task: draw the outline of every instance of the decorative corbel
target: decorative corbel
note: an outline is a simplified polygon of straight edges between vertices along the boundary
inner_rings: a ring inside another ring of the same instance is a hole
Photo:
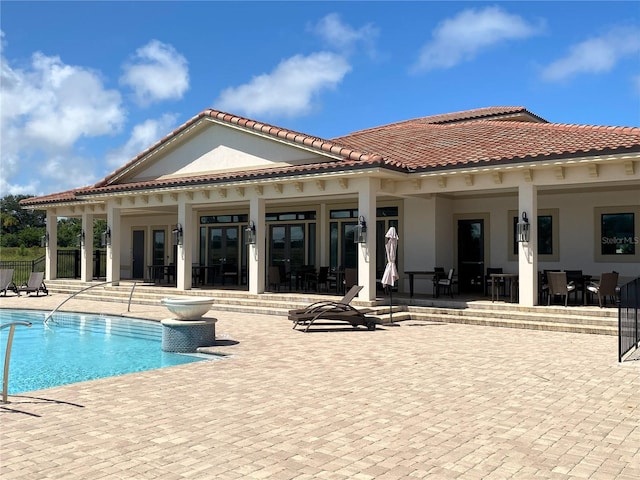
[[[218,195],[222,198],[226,198],[227,196],[227,189],[225,188],[221,188],[217,190]]]
[[[594,163],[592,163],[588,165],[589,176],[593,178],[597,178],[599,176],[599,172],[598,165]]]
[[[474,182],[474,177],[472,174],[468,174],[464,176],[465,184],[468,186],[473,186]]]
[[[303,182],[295,182],[294,185],[296,191],[299,192],[303,192],[304,188],[304,186]]]
[[[524,170],[523,171],[523,175],[525,182],[527,182],[529,183],[533,181],[533,171],[530,169],[526,169]]]
[[[565,179],[564,168],[560,166],[556,166],[554,170],[554,172],[556,179],[561,180]]]
[[[446,177],[438,177],[437,182],[439,187],[444,188],[445,188],[447,184],[447,180]]]
[[[255,191],[257,195],[263,195],[263,186],[259,185],[256,185],[254,188]]]
[[[241,197],[244,197],[245,193],[245,188],[241,186],[236,186],[238,187],[235,187],[236,194]]]
[[[323,180],[316,180],[316,186],[318,190],[323,191],[325,190],[325,181]]]
[[[275,192],[281,194],[283,191],[283,185],[279,183],[273,184]]]
[[[348,183],[349,183],[347,178],[342,178],[338,179],[338,181],[339,186],[343,189],[347,189],[348,187]]]
[[[502,177],[502,173],[500,172],[493,172],[492,174],[493,180],[495,184],[502,184],[503,179]]]

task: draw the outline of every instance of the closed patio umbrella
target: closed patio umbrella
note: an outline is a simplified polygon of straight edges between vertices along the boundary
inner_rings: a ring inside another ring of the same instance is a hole
[[[398,236],[395,227],[390,227],[385,235],[386,241],[385,248],[386,252],[387,262],[381,281],[382,286],[390,286],[390,321],[393,322],[392,317],[392,308],[393,304],[392,297],[392,293],[395,282],[399,277],[395,262],[396,260],[397,246],[399,237]]]

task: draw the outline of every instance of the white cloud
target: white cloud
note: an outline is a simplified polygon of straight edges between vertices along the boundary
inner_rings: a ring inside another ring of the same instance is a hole
[[[567,55],[549,64],[542,72],[542,79],[549,81],[561,81],[582,73],[589,73],[594,74],[612,71],[616,64],[626,57],[633,57],[637,60],[640,50],[640,29],[635,28],[617,27],[602,35],[590,38],[571,47]]]
[[[189,80],[188,63],[184,56],[177,52],[172,46],[153,39],[146,45],[138,49],[132,61],[124,66],[124,73],[121,78],[121,83],[130,87],[134,90],[138,103],[144,105],[163,100],[180,99],[189,88]]]
[[[131,135],[127,142],[121,147],[111,151],[107,154],[106,159],[107,165],[115,169],[127,163],[134,157],[154,144],[173,130],[178,116],[174,114],[164,114],[160,119],[150,119],[142,123],[135,126],[132,130]]]
[[[351,68],[345,58],[337,54],[326,52],[320,52],[307,56],[297,55],[283,61],[270,73],[254,77],[249,83],[236,87],[226,88],[214,103],[215,108],[241,113],[250,116],[270,116],[279,115],[291,117],[304,114],[311,110],[313,101],[322,90],[334,88],[339,84]]]
[[[541,27],[529,23],[519,16],[508,13],[498,7],[493,6],[482,9],[468,9],[463,11],[456,16],[443,22],[433,31],[433,40],[422,47],[418,60],[411,69],[415,72],[450,68],[464,61],[471,60],[483,50],[508,40],[528,38],[538,33]]]
[[[355,29],[342,21],[339,15],[334,12],[322,18],[318,23],[309,29],[324,40],[328,46],[346,54],[352,53],[361,44],[370,57],[374,57],[376,54],[374,44],[380,31],[370,23],[358,29]]]
[[[2,137],[2,148],[0,152],[0,187],[10,193],[28,193],[41,186],[35,176],[49,174],[54,179],[64,180],[66,184],[78,186],[77,182],[85,176],[84,172],[92,170],[91,160],[84,159],[79,164],[77,171],[67,167],[72,161],[70,151],[82,139],[114,134],[120,131],[127,118],[119,91],[106,89],[99,74],[87,68],[64,64],[60,58],[36,52],[24,68],[14,68],[3,55],[0,59],[0,130]],[[4,34],[1,41],[4,48]],[[57,167],[50,169],[49,164]]]

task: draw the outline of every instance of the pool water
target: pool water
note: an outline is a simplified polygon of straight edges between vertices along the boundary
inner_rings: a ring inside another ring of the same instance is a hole
[[[15,394],[89,380],[183,364],[204,360],[205,356],[181,354],[162,351],[162,326],[159,322],[102,315],[58,312],[44,325],[44,320],[48,312],[41,311],[0,309],[0,325],[16,321],[27,321],[33,324],[30,328],[16,325],[11,354],[8,393]],[[0,377],[2,376],[9,328],[0,329]]]

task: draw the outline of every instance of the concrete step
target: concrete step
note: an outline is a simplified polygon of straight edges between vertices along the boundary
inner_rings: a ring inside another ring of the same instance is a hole
[[[419,305],[399,303],[404,300],[398,298],[392,316],[384,298],[376,302],[351,302],[354,307],[366,307],[373,310],[370,315],[376,317],[379,324],[415,320],[476,325],[609,335],[617,335],[617,308],[547,306],[525,307],[512,303],[481,301],[468,302],[445,299],[423,302]],[[214,310],[282,316],[287,316],[289,309],[305,307],[315,302],[340,299],[340,297],[305,293],[271,293],[253,295],[241,290],[206,290],[194,289],[184,293],[173,288],[158,287],[152,284],[139,284],[125,283],[118,286],[98,285],[81,293],[75,294],[88,285],[74,281],[56,280],[47,283],[50,292],[65,295],[77,294],[72,301],[86,299],[109,302],[128,303],[130,295],[132,304],[149,305],[159,305],[162,298],[182,295],[215,297]]]

